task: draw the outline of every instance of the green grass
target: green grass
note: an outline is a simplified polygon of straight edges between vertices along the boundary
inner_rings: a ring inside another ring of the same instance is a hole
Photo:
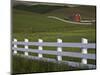
[[[23,4],[16,6],[14,8],[19,10],[23,10],[31,12],[39,13],[40,14],[44,14],[52,11],[55,10],[63,8],[65,6],[55,6],[43,5],[32,5],[34,6],[26,5],[21,5]]]
[[[89,19],[94,18],[96,17],[95,13],[96,15],[96,7],[94,6],[84,6],[84,5],[77,7],[70,8],[67,6],[56,6],[42,5],[37,5],[29,6],[31,5],[26,5],[20,4],[22,5],[18,5],[14,7],[15,9],[22,10],[30,12],[38,13],[39,14],[52,15],[62,17],[68,16],[72,15],[72,14],[77,12],[81,14],[82,18],[89,18],[87,19],[91,18]]]
[[[62,22],[57,20],[51,19],[46,16],[51,15],[57,16],[63,18],[65,17],[76,10],[77,11],[79,11],[82,15],[83,18],[95,18],[95,7],[86,7],[82,6],[73,8],[52,6],[45,6],[47,5],[41,6],[43,5],[37,6],[26,6],[20,5],[13,8],[13,17],[12,34],[12,38],[17,38],[19,42],[20,41],[24,41],[25,38],[29,39],[29,41],[38,41],[39,38],[43,39],[43,41],[48,42],[56,42],[57,40],[57,38],[61,38],[63,41],[64,42],[81,42],[82,37],[83,38],[87,38],[89,43],[95,43],[96,41],[96,26],[95,24],[91,25],[79,25],[67,23]],[[73,70],[73,68],[66,65],[66,68],[64,64],[57,65],[59,64],[50,63],[39,61],[32,61],[34,60],[29,61],[26,59],[24,59],[17,57],[14,56],[12,60],[13,64],[13,73],[19,73],[36,72],[41,72],[58,71],[62,71]],[[80,52],[81,52],[81,49],[77,48],[63,48],[63,51]],[[63,60],[67,60],[79,62],[82,60],[78,58],[64,57],[63,56]],[[43,47],[43,49],[50,50],[56,50],[56,47]],[[46,55],[45,53],[44,57],[56,58],[56,56],[52,55]],[[97,50],[89,49],[88,53],[95,53],[96,51]],[[91,60],[88,60],[88,63],[93,64],[95,64],[95,61]],[[30,48],[36,49],[39,47],[34,46],[30,46]],[[37,56],[37,54],[35,53],[29,53],[29,54]],[[20,46],[18,47],[22,47],[24,46]],[[24,52],[20,52],[18,53],[22,53]],[[46,64],[45,65],[45,66],[42,65]]]
[[[65,71],[68,70],[66,71],[80,70],[84,70],[89,68],[85,67],[83,68],[79,68],[69,67],[68,65],[61,63],[63,64],[49,62],[45,61],[41,61],[40,59],[40,61],[36,60],[31,60],[26,58],[22,58],[18,56],[13,56],[12,60],[13,58],[13,64],[12,62],[13,67],[12,71],[14,72],[11,74],[17,75],[15,74],[19,74],[23,73],[21,74],[28,73],[39,73],[50,72],[54,72]]]

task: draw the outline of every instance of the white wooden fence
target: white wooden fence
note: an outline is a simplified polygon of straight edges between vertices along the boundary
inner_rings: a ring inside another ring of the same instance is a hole
[[[69,66],[76,67],[85,66],[89,68],[96,68],[96,65],[90,64],[87,63],[87,59],[97,60],[96,59],[96,55],[94,54],[88,54],[88,48],[92,48],[95,49],[95,43],[88,43],[88,40],[84,38],[82,38],[82,42],[80,43],[66,43],[64,42],[63,44],[62,39],[57,39],[57,42],[43,42],[43,41],[42,39],[38,39],[38,42],[29,42],[28,38],[27,40],[26,38],[24,42],[22,41],[17,41],[17,39],[14,39],[14,41],[12,41],[12,46],[13,44],[12,50],[14,51],[14,55],[20,55],[20,56],[29,58],[38,60],[42,59],[40,60],[47,60],[49,62],[60,62],[68,64]],[[81,49],[81,53],[73,52],[64,52],[62,48],[63,47],[74,47],[79,48]],[[78,58],[82,58],[81,63],[77,62],[66,61],[62,60],[62,56],[74,57]],[[43,46],[46,46],[57,47],[57,48],[56,52],[55,50],[43,50]],[[57,57],[57,59],[55,59],[43,57],[43,53],[44,54],[56,55]],[[30,46],[34,45],[32,46],[38,46],[38,49],[29,49],[29,45]],[[39,55],[37,56],[33,56],[28,54],[30,53],[27,52],[36,53]],[[18,51],[24,52],[24,55],[18,54],[17,50]],[[23,48],[18,48],[17,44],[18,45],[22,45],[25,47]]]

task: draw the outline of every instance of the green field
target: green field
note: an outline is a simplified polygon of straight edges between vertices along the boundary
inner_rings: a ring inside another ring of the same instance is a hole
[[[57,41],[57,38],[61,38],[63,41],[64,42],[81,42],[81,38],[87,38],[90,43],[95,43],[96,41],[96,24],[94,23],[91,25],[80,25],[67,23],[53,19],[48,18],[47,16],[56,16],[62,18],[68,17],[68,15],[70,15],[74,12],[80,12],[82,18],[95,19],[95,13],[96,7],[94,6],[82,6],[71,8],[70,8],[66,6],[57,6],[39,5],[35,5],[31,6],[25,5],[17,5],[13,7],[13,12],[12,10],[13,16],[12,14],[13,19],[12,32],[12,38],[15,38],[19,40],[19,41],[23,41],[26,38],[30,40],[28,41],[38,41],[39,38],[43,39],[44,41],[55,42]],[[32,72],[33,69],[33,72],[39,72],[38,70],[38,66],[37,68],[33,66],[32,70],[29,71],[26,67],[25,65],[21,67],[19,66],[23,63],[24,65],[26,61],[24,62],[18,62],[15,60],[21,60],[17,58],[14,58],[13,61],[13,67],[14,71],[12,72],[16,73],[27,72]],[[63,48],[64,51],[68,51],[81,52],[81,50],[77,48]],[[55,70],[51,70],[52,68],[52,66],[48,66],[47,68],[49,69],[48,71],[57,71],[68,70],[72,70],[72,68],[64,68],[61,70],[57,69]],[[76,61],[80,61],[80,59],[76,58],[78,59],[72,58],[72,59],[68,57],[63,57],[63,59],[67,60]],[[56,50],[56,47],[44,47],[44,49],[50,50],[48,49],[55,50]],[[89,49],[89,53],[95,53],[96,51],[92,49]],[[89,63],[95,64],[95,61],[91,60],[88,60],[88,64]],[[45,55],[43,56],[48,57],[55,58],[55,56]],[[33,64],[30,60],[32,66],[36,62],[35,60]],[[45,68],[43,72],[47,71],[46,69]],[[29,47],[32,48],[38,48],[36,47]],[[31,64],[29,63],[27,62],[27,64]],[[33,54],[36,55],[38,54]],[[47,63],[50,64],[52,63]],[[41,70],[39,71],[42,72]],[[42,69],[44,68],[40,68]]]

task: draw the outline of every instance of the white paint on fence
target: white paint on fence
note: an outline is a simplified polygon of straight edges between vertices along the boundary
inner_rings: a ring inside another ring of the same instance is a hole
[[[28,52],[27,51],[24,53],[27,57],[28,56]],[[26,47],[24,48],[28,50],[28,45],[23,46]],[[27,39],[24,40],[26,43],[30,41]]]
[[[57,57],[58,61],[62,61],[62,56],[58,55]],[[60,52],[62,52],[62,47],[58,46],[60,47],[57,47],[57,51]],[[58,44],[62,43],[62,39],[57,39],[57,43],[60,43]]]
[[[14,48],[17,48],[17,44],[14,44]],[[14,54],[17,54],[17,52],[18,51],[14,50]],[[17,42],[17,39],[14,39],[14,42]]]
[[[84,38],[82,38],[82,43],[84,44],[88,44],[88,40]],[[87,54],[87,48],[82,48],[82,54]],[[82,61],[83,64],[87,64],[87,59],[85,58],[83,58]]]
[[[43,40],[42,39],[38,39],[38,42],[29,42],[28,39],[27,40],[26,38],[24,42],[19,42],[21,41],[17,42],[17,39],[13,39],[15,40],[11,43],[15,46],[11,48],[13,49],[11,50],[14,50],[14,54],[17,54],[17,50],[18,51],[24,52],[24,55],[28,57],[29,56],[31,55],[28,55],[28,52],[35,53],[39,54],[38,55],[37,59],[38,57],[39,59],[43,58],[42,59],[46,57],[43,57],[43,53],[44,54],[56,55],[57,57],[58,62],[62,62],[65,60],[62,60],[62,57],[65,56],[73,57],[82,58],[81,63],[80,63],[76,65],[74,64],[75,62],[69,64],[71,65],[78,66],[80,64],[86,65],[90,67],[95,67],[95,65],[90,64],[92,65],[87,64],[87,60],[90,59],[91,59],[95,60],[96,58],[95,59],[95,54],[88,54],[87,50],[89,49],[87,48],[91,48],[95,49],[95,43],[88,43],[88,40],[84,38],[82,38],[81,43],[64,43],[63,44],[62,39],[57,39],[57,42],[43,42]],[[81,53],[73,52],[66,52],[62,51],[62,47],[76,47],[81,48],[82,52],[81,50]],[[48,50],[43,50],[43,46],[50,46],[57,47],[57,50],[56,51]],[[36,46],[38,46],[38,49],[31,49],[27,48],[31,45]],[[25,47],[23,48],[18,48],[17,45],[22,45]]]
[[[43,47],[42,46],[38,46],[38,50],[43,50]],[[43,43],[43,40],[42,39],[38,39],[39,44],[40,43]],[[43,56],[43,55],[39,53],[38,56],[40,58],[44,57]]]

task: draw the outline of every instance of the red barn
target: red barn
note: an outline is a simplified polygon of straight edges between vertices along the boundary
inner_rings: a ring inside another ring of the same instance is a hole
[[[80,22],[80,20],[81,18],[79,13],[76,13],[74,16],[74,21],[76,22]]]

